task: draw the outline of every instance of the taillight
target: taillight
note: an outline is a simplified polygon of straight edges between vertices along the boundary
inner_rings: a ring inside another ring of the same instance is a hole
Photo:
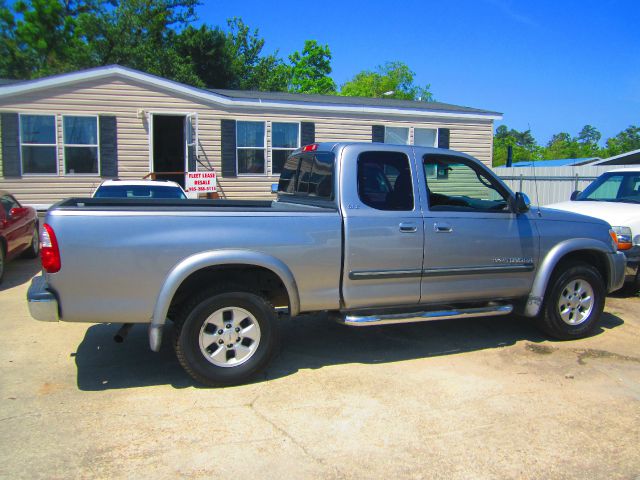
[[[54,231],[48,224],[44,224],[41,234],[40,250],[41,262],[44,270],[48,273],[55,273],[59,271],[61,267],[61,262],[58,244]]]
[[[314,144],[316,143],[312,144],[309,144],[304,146],[302,149],[303,152],[316,151],[318,148],[318,144]]]

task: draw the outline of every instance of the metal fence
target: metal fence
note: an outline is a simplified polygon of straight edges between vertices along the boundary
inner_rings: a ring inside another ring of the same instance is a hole
[[[582,190],[601,174],[621,166],[586,166],[570,167],[514,167],[506,168],[500,167],[492,169],[513,191],[519,191],[528,195],[532,203],[543,206],[550,204],[569,200],[571,193],[575,190]]]

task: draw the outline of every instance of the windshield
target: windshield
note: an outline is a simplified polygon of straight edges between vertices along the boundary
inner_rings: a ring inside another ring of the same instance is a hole
[[[182,190],[176,187],[166,186],[146,186],[124,185],[113,185],[111,186],[102,186],[98,188],[94,195],[95,198],[145,198],[168,199],[187,199]]]
[[[610,172],[602,175],[587,187],[576,199],[579,201],[602,201],[615,202],[640,203],[640,172]]]

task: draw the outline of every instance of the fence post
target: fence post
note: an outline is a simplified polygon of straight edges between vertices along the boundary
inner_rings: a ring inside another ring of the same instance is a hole
[[[523,174],[520,174],[519,189],[518,191],[520,192],[524,191],[522,190],[523,188]]]
[[[577,172],[575,175],[575,186],[574,191],[576,191],[578,190],[579,182],[579,175]]]

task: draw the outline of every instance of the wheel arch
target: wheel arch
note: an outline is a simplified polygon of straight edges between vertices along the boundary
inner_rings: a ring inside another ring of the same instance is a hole
[[[613,268],[610,262],[611,247],[598,240],[579,238],[566,240],[554,246],[547,254],[540,264],[524,309],[524,315],[528,317],[534,317],[538,315],[543,304],[546,290],[552,277],[563,265],[573,261],[583,261],[595,267],[602,276],[605,284],[609,286]]]
[[[156,299],[155,305],[149,329],[150,348],[154,351],[159,351],[162,339],[162,330],[172,303],[181,287],[189,284],[199,275],[206,275],[202,272],[209,272],[219,271],[228,273],[235,268],[242,269],[249,272],[263,272],[276,278],[280,281],[286,292],[288,304],[291,315],[297,315],[300,310],[300,305],[298,289],[294,276],[284,262],[272,256],[259,252],[244,250],[217,250],[191,255],[174,266],[165,279]]]

